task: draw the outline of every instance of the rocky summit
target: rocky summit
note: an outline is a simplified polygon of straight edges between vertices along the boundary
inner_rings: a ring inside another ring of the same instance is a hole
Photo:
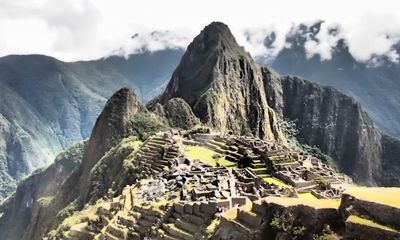
[[[18,187],[16,192],[0,205],[0,239],[10,240],[29,239],[111,240],[120,239],[167,239],[172,240],[209,239],[232,240],[238,239],[317,240],[356,239],[360,240],[379,239],[395,240],[400,238],[400,188],[360,187],[358,183],[396,185],[400,166],[396,160],[400,143],[395,139],[380,134],[368,116],[354,100],[332,88],[326,88],[299,78],[280,76],[271,69],[258,66],[244,49],[237,44],[228,27],[224,23],[214,22],[205,28],[189,46],[163,94],[153,100],[146,106],[140,102],[133,91],[123,87],[111,97],[98,118],[88,141],[76,145],[61,153],[50,167],[39,171],[24,180]],[[387,175],[382,174],[392,165]]]
[[[243,48],[239,46],[226,24],[215,22],[207,26],[193,41],[188,47],[180,63],[174,72],[170,81],[167,86],[165,91],[159,98],[160,103],[165,104],[169,99],[179,97],[186,101],[192,108],[195,115],[199,117],[202,122],[222,132],[230,132],[244,135],[248,134],[272,140],[285,141],[278,127],[278,120],[274,112],[268,105],[263,83],[261,68]]]

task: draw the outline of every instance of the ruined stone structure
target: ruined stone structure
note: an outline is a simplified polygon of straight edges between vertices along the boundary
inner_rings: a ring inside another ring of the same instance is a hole
[[[277,216],[292,216],[302,219],[302,226],[309,232],[320,232],[325,225],[346,229],[346,239],[350,239],[361,231],[372,232],[378,236],[397,236],[396,230],[371,230],[369,226],[355,223],[352,216],[347,222],[341,220],[359,213],[347,212],[348,204],[354,204],[358,210],[361,205],[345,194],[341,203],[339,199],[344,191],[351,183],[351,179],[335,172],[332,168],[318,159],[289,149],[280,145],[255,138],[230,135],[222,135],[210,133],[204,134],[171,130],[167,132],[161,132],[145,141],[137,152],[133,163],[142,174],[139,179],[124,188],[121,195],[107,200],[102,200],[94,205],[95,214],[67,230],[59,229],[55,236],[70,239],[204,239],[212,238],[219,239],[259,239],[278,230],[271,228],[270,221],[276,221]],[[199,159],[192,156],[191,148],[202,150]],[[208,159],[202,159],[207,150],[214,154]],[[386,219],[391,226],[400,224]]]

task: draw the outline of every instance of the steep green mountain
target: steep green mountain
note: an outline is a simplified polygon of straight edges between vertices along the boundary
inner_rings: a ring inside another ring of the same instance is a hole
[[[123,162],[136,146],[126,144],[123,140],[128,134],[131,123],[136,115],[149,113],[139,102],[135,94],[126,88],[122,88],[109,99],[97,120],[92,133],[84,148],[83,145],[79,148],[79,155],[71,155],[70,151],[77,152],[74,148],[57,158],[62,158],[65,154],[69,157],[64,160],[57,160],[45,170],[29,177],[18,187],[16,193],[9,198],[2,206],[2,216],[0,220],[0,239],[41,239],[44,234],[62,222],[64,218],[69,216],[76,210],[80,210],[87,201],[95,201],[104,196],[114,180],[122,170]],[[54,177],[59,168],[58,164],[69,164],[70,160],[74,162],[74,167],[66,170],[64,175],[60,174],[61,181],[54,181]],[[15,222],[11,216],[20,211],[19,216]],[[41,204],[40,198],[47,199],[46,204]],[[31,191],[26,191],[26,183],[30,185]],[[41,189],[47,189],[43,194]],[[30,205],[25,205],[28,200]],[[49,175],[53,177],[45,178]]]
[[[186,101],[192,108],[194,113],[204,123],[222,132],[232,132],[236,134],[251,135],[272,140],[285,141],[277,126],[278,122],[274,112],[268,106],[262,80],[262,75],[260,66],[256,64],[250,55],[244,48],[239,46],[228,27],[224,23],[214,22],[206,27],[193,41],[188,47],[165,90],[159,98],[160,103],[164,104],[171,98],[179,97]]]
[[[132,55],[127,59],[120,57],[112,57],[95,61],[66,63],[53,58],[39,55],[17,56],[7,56],[0,59],[0,200],[15,189],[17,183],[20,179],[39,167],[45,166],[51,162],[56,154],[77,141],[88,138],[97,117],[103,107],[106,100],[121,87],[129,87],[135,90],[144,102],[161,92],[178,61],[182,53],[177,50],[166,50],[160,52]]]

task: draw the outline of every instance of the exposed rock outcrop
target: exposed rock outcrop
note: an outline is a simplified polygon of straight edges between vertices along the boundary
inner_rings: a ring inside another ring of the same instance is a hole
[[[264,82],[269,104],[282,119],[294,121],[299,131],[298,138],[301,142],[312,146],[316,146],[334,159],[341,171],[352,176],[357,182],[371,184],[392,184],[397,182],[399,178],[395,176],[398,171],[396,160],[393,156],[400,147],[399,141],[387,141],[391,138],[382,135],[368,115],[355,100],[331,87],[326,87],[296,77],[288,76],[282,77],[275,73],[271,69],[263,68]],[[394,168],[389,168],[392,163]]]
[[[381,143],[382,147],[382,154],[381,159],[382,159],[379,176],[379,183],[384,186],[400,186],[400,140],[392,137],[382,133]]]
[[[230,30],[224,23],[214,22],[204,28],[188,47],[179,65],[175,71],[164,93],[160,96],[159,101],[165,105],[170,99],[178,97],[184,99],[192,108],[194,113],[203,122],[222,132],[231,132],[244,135],[248,134],[271,140],[282,140],[283,137],[277,125],[277,119],[273,110],[268,106],[262,80],[261,69],[244,49],[238,45]]]

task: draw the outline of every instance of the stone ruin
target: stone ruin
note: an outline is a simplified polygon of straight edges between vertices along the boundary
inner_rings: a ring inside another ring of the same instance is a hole
[[[99,239],[206,239],[212,236],[209,228],[223,219],[219,217],[233,209],[240,209],[261,199],[270,197],[295,198],[302,193],[309,193],[317,199],[331,199],[340,197],[345,185],[351,183],[350,179],[337,173],[330,167],[317,158],[299,153],[277,144],[250,137],[212,134],[187,134],[177,131],[159,133],[145,141],[140,148],[133,162],[140,174],[137,181],[125,187],[119,198],[99,206],[97,211],[98,219],[73,228],[69,235],[72,239],[81,232],[88,240],[95,236]],[[230,163],[229,167],[208,165],[200,159],[191,159],[186,156],[185,149],[190,146],[200,146],[213,151]],[[260,220],[256,212],[237,210],[238,219],[245,221],[237,224],[258,224]],[[324,182],[323,187],[316,180]]]

